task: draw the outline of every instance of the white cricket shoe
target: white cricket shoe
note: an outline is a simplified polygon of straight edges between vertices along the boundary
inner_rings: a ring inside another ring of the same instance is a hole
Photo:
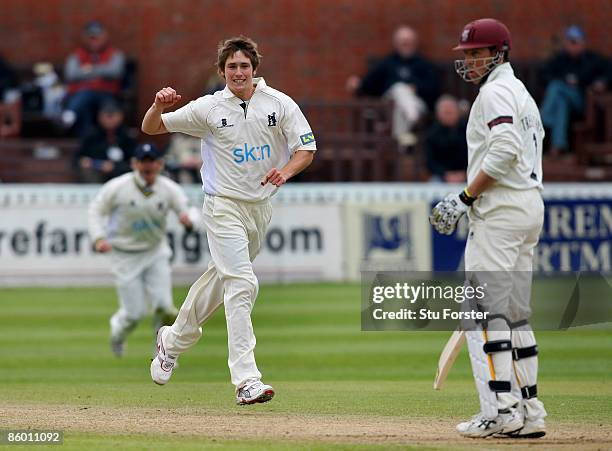
[[[540,418],[535,420],[529,419],[525,419],[523,428],[519,430],[509,433],[504,434],[505,436],[513,438],[523,438],[527,439],[540,438],[546,435],[546,427],[544,419]]]
[[[456,428],[461,435],[468,437],[487,437],[496,434],[509,434],[523,428],[523,421],[520,414],[516,408],[510,408],[505,412],[500,412],[496,418],[490,419],[481,414],[474,415],[471,420],[458,424]]]
[[[253,379],[245,382],[242,386],[237,389],[236,402],[239,405],[245,405],[268,402],[275,396],[275,392],[272,386],[264,384],[258,379]]]
[[[111,350],[115,357],[120,358],[124,355],[125,348],[125,344],[124,340],[116,338],[117,337],[111,337],[110,344]]]
[[[157,354],[151,362],[150,370],[152,381],[159,385],[164,385],[168,382],[177,363],[176,361],[179,356],[167,355],[163,343],[163,333],[165,329],[169,329],[169,326],[162,326],[157,333]]]

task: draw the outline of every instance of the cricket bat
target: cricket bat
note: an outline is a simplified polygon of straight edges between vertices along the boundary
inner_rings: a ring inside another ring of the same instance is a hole
[[[449,373],[465,341],[465,332],[458,327],[452,334],[442,351],[439,359],[438,366],[433,386],[436,391],[442,389]]]

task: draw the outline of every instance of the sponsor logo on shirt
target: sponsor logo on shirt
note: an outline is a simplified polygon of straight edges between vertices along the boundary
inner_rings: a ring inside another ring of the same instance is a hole
[[[232,152],[234,157],[234,162],[238,164],[246,163],[252,161],[261,161],[269,159],[271,156],[271,149],[269,144],[264,144],[260,146],[250,146],[249,144],[245,143],[243,147],[234,148]]]
[[[139,219],[141,220],[134,221],[131,226],[132,231],[136,233],[140,233],[147,232],[154,229],[153,224],[143,219]]]
[[[304,145],[305,145],[316,142],[315,141],[314,134],[311,132],[310,132],[300,136],[301,143]]]
[[[222,128],[231,127],[235,126],[232,124],[228,124],[227,120],[226,118],[222,118],[221,120],[221,124],[216,128]]]

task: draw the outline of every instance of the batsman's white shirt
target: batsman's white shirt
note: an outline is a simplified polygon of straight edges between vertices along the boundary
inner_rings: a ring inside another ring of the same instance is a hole
[[[146,187],[145,183],[137,172],[131,172],[120,176],[107,182],[96,196],[89,209],[89,231],[92,241],[102,238],[106,239],[116,250],[126,252],[141,252],[151,250],[162,244],[166,244],[166,229],[167,217],[169,210],[173,210],[177,215],[187,212],[188,208],[187,198],[180,186],[165,176],[158,176],[155,183],[150,187]]]
[[[516,78],[509,63],[504,63],[494,69],[481,87],[470,113],[467,129],[468,155],[468,184],[472,182],[481,169],[496,180],[495,184],[480,195],[468,212],[470,230],[465,251],[465,271],[500,272],[511,271],[518,276],[519,284],[509,278],[490,284],[491,311],[504,314],[516,322],[530,316],[530,291],[533,254],[543,222],[544,207],[540,192],[542,188],[542,142],[544,133],[537,105],[521,81]],[[498,290],[493,293],[493,286]]]
[[[486,82],[481,86],[480,91],[471,108],[466,132],[468,147],[468,164],[467,177],[468,185],[473,181],[480,169],[497,180],[496,185],[519,190],[534,188],[542,189],[542,142],[545,135],[537,105],[521,81],[516,78],[509,63],[504,63],[495,68],[490,74]]]
[[[256,88],[250,100],[246,102],[235,96],[228,87],[211,95],[201,97],[173,112],[162,114],[162,121],[169,132],[179,132],[202,138],[202,167],[201,172],[204,193],[212,195],[253,202],[269,198],[278,189],[270,184],[262,187],[261,182],[270,169],[283,167],[297,149],[316,150],[316,143],[310,126],[298,106],[290,97],[279,91],[267,86],[263,78],[253,78]]]

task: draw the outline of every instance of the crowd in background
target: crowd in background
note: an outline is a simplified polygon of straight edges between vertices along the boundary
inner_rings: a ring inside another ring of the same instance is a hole
[[[80,144],[74,158],[75,178],[82,182],[101,183],[130,170],[133,153],[138,137],[137,117],[127,121],[126,110],[137,106],[123,93],[131,83],[126,57],[122,51],[112,45],[108,31],[101,22],[93,21],[83,27],[80,46],[66,58],[61,78],[50,63],[38,63],[33,66],[34,82],[25,87],[8,61],[0,60],[0,139],[20,136],[22,120],[22,97],[37,94],[40,113],[61,128],[63,134],[78,139]],[[367,72],[362,76],[354,74],[348,77],[345,87],[352,96],[388,99],[394,104],[390,132],[401,148],[420,146],[429,180],[440,182],[464,182],[467,163],[465,132],[469,102],[442,91],[438,69],[427,57],[419,52],[419,36],[413,28],[401,25],[392,35],[392,51],[384,57],[370,55]],[[610,88],[612,77],[611,62],[606,58],[588,49],[585,32],[574,24],[564,31],[562,48],[539,67],[541,87],[544,94],[540,104],[542,120],[547,132],[547,151],[552,157],[570,152],[569,136],[572,122],[584,115],[586,91],[602,92]],[[167,170],[172,177],[182,182],[190,183],[199,181],[199,140],[174,134],[166,150]],[[219,79],[203,81],[203,94],[224,87]]]

